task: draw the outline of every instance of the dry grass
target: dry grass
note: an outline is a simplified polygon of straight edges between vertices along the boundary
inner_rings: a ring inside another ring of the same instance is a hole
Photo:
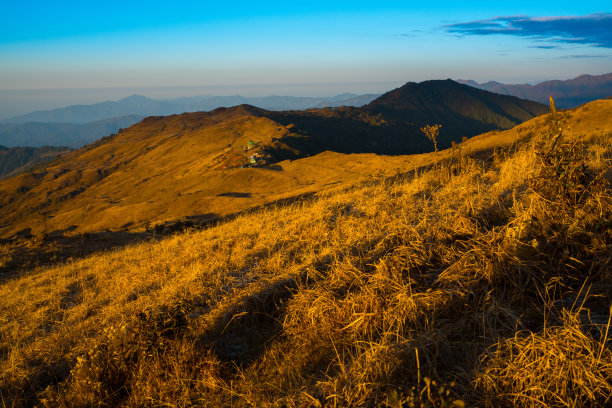
[[[533,185],[543,164],[536,148],[537,131],[490,156],[468,157],[466,147],[455,159],[442,161],[425,170],[341,188],[316,198],[255,212],[200,231],[191,231],[154,242],[146,242],[53,267],[37,268],[2,283],[0,290],[0,399],[5,406],[152,406],[389,407],[510,406],[605,406],[612,396],[609,307],[612,302],[612,200],[609,187],[602,183],[587,184],[580,199],[569,203],[545,194]],[[610,136],[588,138],[581,157],[593,176],[611,165],[612,145]],[[568,132],[567,144],[575,138]]]
[[[605,346],[607,338],[604,334],[609,328],[609,324],[603,327],[604,332],[597,332],[595,339],[581,323],[578,314],[564,316],[563,326],[556,326],[541,333],[526,332],[516,334],[514,338],[505,340],[497,345],[490,355],[484,356],[482,371],[475,384],[491,399],[488,403],[516,407],[547,406],[545,407],[600,407],[609,405],[612,400],[610,381],[612,377],[612,358],[610,349]],[[601,327],[595,323],[593,327]]]

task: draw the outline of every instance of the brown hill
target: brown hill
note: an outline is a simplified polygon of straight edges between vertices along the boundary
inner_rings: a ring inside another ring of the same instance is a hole
[[[413,154],[432,151],[433,145],[419,129],[425,125],[438,124],[442,125],[437,145],[444,149],[465,138],[496,129],[508,129],[547,111],[547,107],[542,104],[480,90],[449,80],[433,80],[419,83],[409,83],[383,95],[361,108],[345,107],[270,113],[269,117],[285,125],[295,124],[302,134],[308,136],[308,145],[304,146],[302,138],[295,147],[313,154],[327,149],[343,153]],[[287,143],[292,144],[292,140],[288,138]]]
[[[399,130],[411,129],[408,122],[395,118],[414,111],[414,104],[400,103],[406,90],[401,88],[384,96],[364,109],[347,108],[286,112],[271,112],[245,105],[233,108],[163,117],[150,117],[118,134],[61,157],[44,169],[0,182],[0,238],[8,238],[114,230],[142,231],[149,226],[180,222],[206,222],[280,200],[321,191],[351,181],[368,179],[374,174],[393,174],[416,166],[419,158],[381,157],[369,154],[348,156],[329,152],[321,154],[328,149],[343,153],[365,153],[414,152],[419,143]],[[467,87],[448,81],[442,81],[446,87],[462,92]],[[474,90],[479,98],[490,97],[487,93]],[[433,109],[430,116],[420,122],[434,121]],[[540,106],[527,104],[537,110]],[[394,102],[399,108],[390,108]],[[502,117],[493,115],[494,121]]]
[[[370,177],[374,167],[395,168],[401,160],[368,155],[366,164],[361,158],[352,159],[341,155],[328,153],[294,162],[277,160],[287,157],[299,157],[307,154],[283,143],[289,138],[294,146],[306,137],[293,132],[295,125],[284,126],[264,116],[267,112],[250,106],[240,106],[234,108],[164,117],[150,117],[126,130],[80,150],[64,155],[43,169],[0,182],[0,237],[6,238],[66,232],[73,233],[123,229],[142,230],[149,226],[181,220],[206,221],[293,196],[319,191],[325,184],[334,185],[343,181]]]
[[[450,147],[452,141],[459,141],[464,136],[469,137],[495,129],[509,129],[540,114],[546,113],[548,108],[541,104],[513,97],[503,96],[490,92],[476,89],[450,80],[442,81],[427,81],[420,83],[409,83],[385,94],[364,107],[364,111],[381,115],[395,124],[400,132],[409,129],[415,135],[419,134],[418,128],[430,124],[442,124],[438,145],[444,148]],[[426,138],[422,136],[412,143],[428,146]]]

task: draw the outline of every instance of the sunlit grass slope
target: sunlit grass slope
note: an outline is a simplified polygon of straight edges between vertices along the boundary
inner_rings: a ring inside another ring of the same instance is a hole
[[[3,282],[0,287],[0,399],[5,406],[203,406],[372,407],[376,406],[601,407],[612,402],[612,361],[610,321],[612,298],[612,200],[609,183],[612,148],[610,116],[612,101],[596,101],[577,110],[539,118],[509,131],[479,136],[448,151],[430,155],[432,166],[339,188],[292,204],[246,214],[203,230],[196,230],[51,267],[34,269]]]
[[[224,200],[216,195],[233,191],[223,190],[222,185],[230,185],[242,192],[240,183],[233,183],[227,179],[250,179],[238,168],[247,162],[247,155],[242,148],[252,139],[265,146],[281,143],[276,140],[290,133],[288,129],[268,119],[255,116],[247,108],[238,107],[231,109],[163,117],[150,117],[129,129],[86,148],[64,156],[48,167],[0,183],[0,204],[3,208],[1,234],[6,237],[29,227],[34,235],[60,230],[96,231],[136,224],[141,227],[145,220],[150,223],[163,221],[184,215],[199,214],[208,207],[203,201]],[[228,206],[240,210],[240,205]]]
[[[405,159],[364,154],[351,156],[328,152],[312,157],[283,143],[289,138],[295,143],[304,136],[295,133],[293,124],[282,125],[261,115],[255,107],[242,107],[164,117],[151,117],[112,137],[106,138],[86,148],[67,154],[45,168],[0,182],[0,238],[13,238],[17,235],[40,237],[60,232],[68,235],[109,230],[143,231],[148,227],[180,221],[219,218],[282,199],[318,192],[343,183],[372,178],[378,174],[390,175],[412,167]],[[259,155],[253,167],[249,160],[253,154]],[[305,157],[297,162],[285,159]]]
[[[437,142],[442,147],[491,129],[507,129],[546,111],[544,105],[512,97],[497,95],[448,80],[408,84],[382,96],[363,109],[346,107],[300,111],[272,112],[246,105],[163,117],[150,117],[116,135],[104,138],[85,148],[64,156],[44,168],[0,182],[0,239],[45,238],[50,236],[71,235],[109,230],[116,231],[141,232],[151,226],[217,219],[280,200],[325,190],[330,183],[354,182],[379,173],[390,175],[414,165],[405,166],[405,160],[387,160],[383,166],[378,156],[369,155],[350,158],[318,154],[327,151],[347,154],[370,153],[393,155],[430,152],[432,145],[418,128],[433,122],[443,124]],[[297,164],[292,161],[299,158],[303,160]]]

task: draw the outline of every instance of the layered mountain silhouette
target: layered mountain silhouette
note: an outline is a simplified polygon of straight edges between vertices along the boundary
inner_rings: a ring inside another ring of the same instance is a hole
[[[11,147],[24,146],[40,147],[46,145],[67,146],[79,148],[102,137],[137,123],[146,116],[158,116],[199,111],[208,111],[221,107],[249,104],[270,110],[308,109],[317,106],[360,106],[368,103],[378,96],[373,94],[363,95],[346,93],[332,97],[322,98],[282,96],[253,97],[231,96],[204,96],[157,100],[138,95],[134,95],[117,101],[104,102],[90,105],[76,105],[58,109],[35,112],[0,121],[0,144]]]
[[[279,96],[273,95],[265,97],[221,96],[203,96],[158,100],[136,95],[119,100],[89,105],[76,105],[58,109],[34,112],[0,121],[0,144],[12,147],[53,145],[77,148],[136,123],[146,116],[157,116],[199,111],[209,111],[219,107],[246,104],[273,111],[299,110],[340,106],[359,107],[372,103],[379,95],[373,94],[359,95],[347,93],[325,98]],[[481,84],[470,80],[459,80],[460,83],[499,94],[514,96],[547,104],[549,96],[554,96],[558,107],[572,107],[596,99],[612,95],[612,73],[598,76],[584,75],[568,81],[548,81],[535,85],[524,84],[510,85],[493,81]],[[458,129],[457,125],[462,126],[466,118],[460,113],[459,121],[449,118],[441,133],[442,146],[448,145],[448,139],[454,137],[449,131],[451,124],[460,133],[473,127]],[[412,104],[419,104],[419,92],[439,92],[435,89],[426,89],[423,82],[418,90],[413,86],[409,92],[414,92]],[[411,118],[407,121],[417,124],[423,123],[407,109],[404,113]],[[437,102],[434,96],[424,97],[429,106]],[[503,128],[510,125],[500,117],[498,125]],[[510,114],[513,123],[522,117]],[[382,108],[387,116],[392,110]],[[404,117],[402,126],[408,125]],[[381,105],[384,100],[380,100],[375,103]],[[510,112],[501,112],[502,117]],[[327,120],[328,124],[338,121]],[[484,112],[480,107],[475,109]]]
[[[59,155],[71,151],[66,147],[45,146],[37,148],[31,147],[16,147],[10,148],[0,145],[0,178],[4,178],[27,170],[38,164],[49,161]]]
[[[359,95],[347,93],[331,97],[300,97],[271,95],[266,97],[244,97],[239,95],[229,96],[203,96],[158,100],[139,95],[133,95],[118,101],[110,101],[87,105],[75,105],[57,109],[35,112],[3,120],[2,123],[25,123],[32,122],[55,123],[70,123],[81,124],[128,115],[151,116],[169,115],[187,112],[207,111],[222,107],[235,106],[243,104],[248,104],[270,110],[283,110],[306,109],[322,104],[329,106],[339,104],[343,105],[366,104],[378,95]]]
[[[330,107],[349,106],[359,107],[369,103],[381,95],[377,94],[372,94],[356,95],[346,94],[346,99],[332,100],[327,100],[316,105],[315,107],[318,108]]]
[[[122,128],[126,128],[142,120],[145,117],[138,115],[127,115],[114,118],[81,124],[71,123],[52,123],[32,122],[20,124],[18,123],[0,123],[0,144],[9,147],[27,146],[34,147],[39,147],[47,145],[64,146],[68,146],[74,148],[80,148],[103,137],[116,132]]]
[[[433,151],[433,145],[418,128],[427,124],[442,124],[439,145],[442,149],[455,141],[494,129],[507,129],[548,110],[545,105],[480,90],[448,80],[410,83],[383,95],[362,108],[348,107],[313,109],[302,111],[271,111],[248,105],[217,109],[213,111],[149,117],[130,127],[81,149],[60,156],[44,168],[0,182],[0,237],[58,231],[96,231],[121,228],[140,228],[151,223],[166,222],[190,216],[207,219],[232,214],[277,200],[319,191],[323,186],[364,177],[383,169],[404,168],[408,162],[403,156],[390,157],[371,154],[398,155]]]
[[[557,106],[566,108],[575,107],[593,100],[606,98],[612,95],[612,73],[596,76],[590,75],[582,75],[573,79],[563,81],[559,80],[546,81],[535,85],[525,84],[505,84],[494,81],[483,83],[478,83],[472,80],[459,80],[458,82],[481,89],[504,95],[510,95],[543,103],[547,103],[549,97],[552,96],[555,100]]]

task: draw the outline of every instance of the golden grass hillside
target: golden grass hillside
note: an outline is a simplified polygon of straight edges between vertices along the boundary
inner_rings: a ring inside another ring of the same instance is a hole
[[[394,91],[392,100],[380,99],[386,113],[390,104],[405,102],[403,108],[393,114],[404,119],[387,121],[381,114],[355,108],[319,109],[307,111],[271,112],[246,105],[209,112],[189,113],[164,117],[150,117],[112,137],[104,138],[88,147],[64,156],[45,168],[0,182],[0,239],[58,236],[103,231],[143,231],[149,226],[188,221],[193,222],[208,221],[283,199],[324,190],[326,185],[363,178],[381,172],[391,175],[406,167],[403,160],[386,160],[390,165],[371,155],[356,158],[319,156],[295,165],[289,160],[321,153],[327,149],[347,153],[389,153],[430,151],[430,144],[414,124],[432,116],[450,125],[442,128],[439,143],[446,145],[464,135],[475,135],[479,129],[507,128],[542,111],[544,105],[488,93],[450,81],[429,81],[427,85],[413,84]],[[425,114],[412,93],[422,86],[446,95],[444,109],[433,103],[430,97]]]
[[[417,170],[345,185],[286,205],[246,213],[203,230],[195,230],[55,265],[28,270],[4,280],[0,287],[0,400],[5,407],[39,406],[62,407],[220,406],[255,407],[514,407],[603,407],[612,402],[612,358],[610,324],[612,297],[612,200],[609,183],[612,149],[610,114],[612,101],[598,101],[576,110],[538,118],[507,132],[479,136],[448,151],[414,159],[433,164]]]

